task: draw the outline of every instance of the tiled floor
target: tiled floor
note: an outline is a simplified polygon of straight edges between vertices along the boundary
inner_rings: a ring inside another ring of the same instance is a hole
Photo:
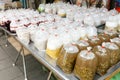
[[[1,37],[0,38],[0,45],[1,45],[3,46],[0,46],[0,80],[24,80],[23,69],[22,62],[22,58],[20,57],[17,62],[17,64],[14,68],[12,65],[17,54],[17,52],[14,47],[10,46],[12,45],[10,44],[9,43],[7,48],[5,45],[2,45],[3,44],[5,43],[5,37],[3,36]],[[48,72],[43,70],[43,65],[38,62],[32,55],[29,55],[25,57],[26,61],[27,71],[28,80],[47,80]],[[51,80],[53,80],[52,78]]]

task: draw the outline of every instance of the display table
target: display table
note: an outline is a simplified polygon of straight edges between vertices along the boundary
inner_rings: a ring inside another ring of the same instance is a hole
[[[21,48],[17,57],[15,60],[16,62],[20,54],[22,55],[23,59],[23,63],[25,78],[25,80],[27,80],[27,76],[26,69],[25,59],[24,54],[25,56],[24,51],[25,53],[24,48],[28,50],[36,59],[50,70],[50,72],[47,80],[49,80],[52,73],[53,73],[57,76],[62,80],[80,80],[76,77],[75,77],[73,73],[71,74],[66,74],[56,65],[56,61],[49,57],[45,52],[46,51],[39,51],[35,48],[33,43],[31,41],[31,43],[27,45],[20,40],[15,34],[11,34],[10,32],[5,29],[1,27],[0,28],[1,29],[6,33],[6,37],[7,35],[7,34],[11,36],[13,38],[18,42],[19,42],[19,43],[21,46]],[[95,79],[96,80],[102,80],[106,78],[108,76],[114,71],[120,67],[120,61],[119,63],[110,68],[106,74],[104,76],[100,77],[100,76],[96,74]]]

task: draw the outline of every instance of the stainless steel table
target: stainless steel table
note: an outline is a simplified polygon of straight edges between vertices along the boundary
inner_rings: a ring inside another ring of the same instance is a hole
[[[45,52],[46,51],[39,51],[35,48],[33,43],[31,43],[27,45],[20,40],[16,35],[11,35],[11,33],[7,32],[5,29],[1,28],[0,29],[1,29],[5,31],[5,33],[6,33],[14,37],[22,46],[20,51],[18,55],[17,56],[15,61],[17,61],[18,58],[21,52],[23,59],[23,63],[25,78],[25,80],[27,80],[26,66],[25,63],[24,51],[23,47],[24,47],[29,50],[34,57],[40,62],[44,65],[50,70],[49,75],[47,80],[49,80],[52,73],[53,73],[61,79],[64,80],[79,80],[79,79],[75,77],[73,73],[71,74],[66,74],[57,66],[56,65],[56,61],[49,57]],[[114,71],[119,68],[120,68],[120,62],[114,66],[108,70],[108,71],[105,75],[100,77],[100,76],[96,74],[95,77],[95,79],[93,80],[103,80]]]

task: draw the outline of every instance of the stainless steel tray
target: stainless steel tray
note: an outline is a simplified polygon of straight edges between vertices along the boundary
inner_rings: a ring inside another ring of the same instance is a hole
[[[28,49],[35,58],[44,65],[55,74],[63,80],[80,80],[76,77],[75,77],[73,73],[71,74],[67,74],[62,71],[56,64],[56,61],[49,57],[45,52],[46,51],[39,51],[35,48],[33,43],[31,43],[28,45],[25,44],[16,37],[15,38],[27,49]],[[101,76],[97,74],[95,76],[94,80],[103,80],[108,76],[114,71],[119,68],[120,68],[120,62],[118,63],[109,69],[108,69],[107,73],[103,76]]]

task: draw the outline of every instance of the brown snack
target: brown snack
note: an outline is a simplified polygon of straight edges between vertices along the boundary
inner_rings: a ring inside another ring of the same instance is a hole
[[[96,54],[98,61],[97,73],[101,75],[101,76],[104,75],[110,66],[110,59],[109,50],[104,47],[101,46],[97,46],[93,48],[93,52]]]
[[[93,36],[88,38],[88,43],[89,41],[90,46],[95,47],[93,46],[101,45],[102,42],[101,41],[97,36]]]
[[[120,49],[119,48],[115,43],[105,42],[106,43],[102,43],[102,47],[103,46],[109,50],[110,59],[110,63],[112,67],[114,65],[119,61],[120,53]]]
[[[104,31],[105,34],[109,35],[110,40],[111,39],[117,37],[118,35],[116,31]]]
[[[76,64],[75,65],[74,72],[75,76],[76,76],[81,80],[93,80],[97,67],[97,62],[98,64],[97,59],[97,58],[93,52],[86,50],[82,50],[77,57]]]
[[[68,44],[66,45],[62,48],[61,53],[60,53],[58,58],[57,61],[57,65],[66,73],[71,73],[73,71],[76,59],[77,56],[79,51],[78,47],[76,45]]]
[[[87,49],[88,46],[89,48],[89,43],[88,42],[84,40],[81,40],[77,42],[78,47],[80,51],[83,50]]]
[[[109,42],[110,40],[109,35],[104,33],[100,33],[98,36],[101,41],[104,42]]]
[[[109,40],[112,42],[116,44],[117,44],[117,45],[120,49],[120,38],[116,37],[114,38]]]

